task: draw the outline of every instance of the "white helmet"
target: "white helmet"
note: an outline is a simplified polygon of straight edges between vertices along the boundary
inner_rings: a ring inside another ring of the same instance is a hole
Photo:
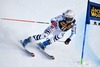
[[[68,10],[65,12],[63,14],[66,19],[66,20],[71,21],[73,20],[75,15],[73,11],[69,9],[70,10]]]

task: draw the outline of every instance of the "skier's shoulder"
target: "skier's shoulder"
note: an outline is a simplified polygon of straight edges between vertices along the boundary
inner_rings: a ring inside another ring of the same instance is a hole
[[[76,19],[73,19],[72,23],[74,23],[75,25]]]
[[[64,15],[59,15],[55,17],[50,20],[54,20],[59,21],[64,19],[63,16]]]
[[[72,19],[74,20],[71,22],[72,27],[76,26],[76,19]]]

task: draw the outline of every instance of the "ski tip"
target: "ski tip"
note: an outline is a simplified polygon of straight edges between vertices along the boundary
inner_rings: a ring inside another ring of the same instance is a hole
[[[27,53],[33,57],[35,57],[35,54],[32,52],[31,52],[25,48],[24,49]]]
[[[35,57],[35,54],[34,53],[30,53],[32,57]]]
[[[53,61],[55,58],[54,56],[50,56],[50,57]]]

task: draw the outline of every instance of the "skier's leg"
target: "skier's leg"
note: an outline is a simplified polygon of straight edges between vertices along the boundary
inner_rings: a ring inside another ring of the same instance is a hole
[[[45,49],[48,44],[49,46],[52,42],[51,43],[51,39],[47,39],[47,40],[41,43],[39,43],[39,46],[43,49]],[[43,32],[49,35],[54,33],[56,30],[55,28],[51,28],[51,26],[49,27]]]
[[[38,44],[43,50],[47,47],[46,46],[51,44],[51,40],[49,39],[47,39],[47,40],[43,42]]]
[[[39,45],[43,50],[47,47],[46,46],[51,44],[59,39],[61,39],[64,35],[66,33],[57,31],[53,34],[55,35],[49,39],[48,39],[42,43],[39,44]]]
[[[34,41],[35,39],[35,41],[43,39],[48,37],[53,31],[50,27],[50,26],[46,29],[45,30],[42,34],[34,35],[31,37],[31,41]]]
[[[31,43],[31,42],[43,39],[49,36],[52,32],[51,28],[49,26],[43,33],[43,34],[34,35],[27,38],[22,41],[22,45],[25,46],[29,43]]]
[[[27,38],[22,41],[22,45],[25,46],[29,43],[39,40],[40,40],[45,38],[49,35],[45,33],[42,34],[34,35]]]

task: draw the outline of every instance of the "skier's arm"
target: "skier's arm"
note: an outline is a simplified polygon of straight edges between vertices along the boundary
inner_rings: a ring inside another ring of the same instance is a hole
[[[63,19],[62,15],[58,15],[60,16],[57,16],[51,19],[51,24],[52,22],[51,28],[52,28],[56,27],[58,22]]]
[[[76,34],[76,25],[75,23],[72,27],[71,32],[71,36],[70,34],[69,38],[66,39],[65,43],[66,45],[69,44],[69,43],[71,40],[74,34]]]
[[[71,32],[71,36],[70,34],[69,38],[72,39],[73,35],[76,34],[76,25],[75,23],[72,27]]]
[[[52,18],[51,21],[51,28],[54,28],[57,24],[59,17],[59,16]]]
[[[57,22],[55,21],[51,21],[51,23],[52,23],[50,27],[53,29],[57,24]]]

